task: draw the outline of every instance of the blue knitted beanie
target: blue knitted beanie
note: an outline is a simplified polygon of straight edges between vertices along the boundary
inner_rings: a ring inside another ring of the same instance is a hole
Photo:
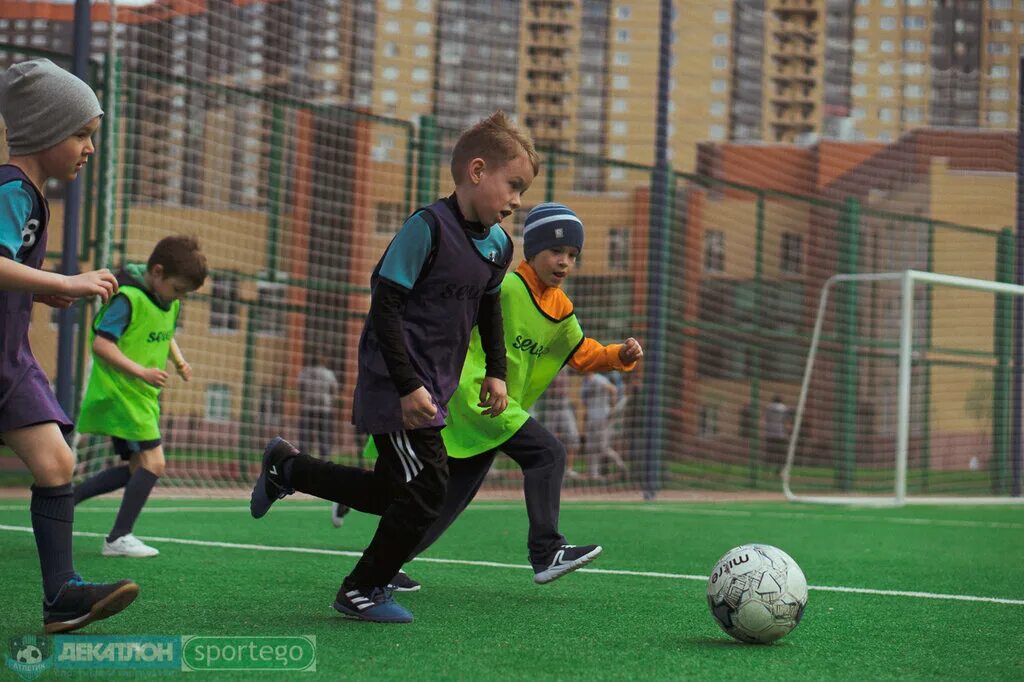
[[[543,250],[558,246],[572,246],[581,251],[584,243],[584,231],[582,222],[572,210],[560,203],[542,203],[531,209],[526,218],[524,226],[524,250],[527,261]]]

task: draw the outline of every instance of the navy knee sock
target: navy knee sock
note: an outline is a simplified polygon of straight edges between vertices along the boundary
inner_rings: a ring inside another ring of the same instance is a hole
[[[127,484],[131,477],[130,467],[126,465],[105,469],[74,487],[74,500],[76,505],[83,501],[98,495],[108,493],[121,488]]]
[[[39,557],[45,598],[50,602],[54,599],[62,586],[75,575],[72,556],[72,535],[74,511],[74,500],[72,483],[49,487],[32,486],[30,507],[32,524]]]
[[[126,485],[123,499],[112,530],[106,539],[110,542],[132,532],[133,527],[140,513],[159,477],[143,467],[139,466]]]

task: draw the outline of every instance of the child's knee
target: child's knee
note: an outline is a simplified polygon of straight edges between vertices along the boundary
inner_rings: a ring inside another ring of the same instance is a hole
[[[66,449],[56,451],[52,456],[44,458],[40,457],[31,468],[36,484],[49,487],[70,483],[73,477],[75,462],[74,457],[70,450]]]
[[[137,454],[132,457],[131,468],[133,474],[139,465],[141,466],[156,476],[161,478],[164,474],[165,468],[165,461],[161,448],[144,451]]]

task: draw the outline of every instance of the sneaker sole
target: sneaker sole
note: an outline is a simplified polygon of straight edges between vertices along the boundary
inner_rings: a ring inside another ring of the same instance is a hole
[[[420,591],[422,585],[417,585],[414,587],[400,587],[392,585],[388,585],[390,586],[393,592],[404,592],[408,593]]]
[[[413,622],[412,617],[406,618],[385,619],[368,617],[360,612],[350,609],[336,600],[332,606],[337,611],[349,619],[358,620],[366,622],[387,623],[394,624],[409,623]]]
[[[107,557],[141,558],[151,558],[159,555],[159,550],[152,553],[136,554],[126,553],[108,550],[105,547],[101,552],[102,556]]]
[[[139,586],[134,583],[120,587],[109,595],[92,606],[89,613],[79,618],[73,620],[46,624],[44,629],[47,634],[52,634],[72,631],[83,627],[93,622],[113,616],[128,607],[137,597],[139,593]]]
[[[570,564],[561,568],[556,571],[544,571],[534,576],[534,582],[537,584],[546,584],[551,582],[588,564],[598,557],[603,551],[603,547],[599,546],[594,550],[579,558]]]
[[[261,462],[261,470],[250,497],[250,512],[253,518],[260,519],[268,512],[274,501],[269,499],[266,494],[267,461],[272,450],[284,439],[279,436],[272,439],[265,448]]]

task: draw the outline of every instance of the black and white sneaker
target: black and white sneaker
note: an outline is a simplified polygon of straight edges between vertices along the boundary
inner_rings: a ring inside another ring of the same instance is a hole
[[[250,506],[251,515],[257,519],[263,517],[269,510],[273,503],[293,493],[294,489],[283,485],[283,461],[300,454],[298,450],[287,441],[280,437],[276,437],[269,442],[264,451],[260,474],[251,493]]]
[[[548,561],[532,564],[535,572],[534,582],[538,584],[546,584],[589,563],[600,555],[603,550],[602,546],[596,545],[577,546],[573,545],[563,545],[556,550]]]
[[[43,616],[45,632],[50,634],[68,632],[79,629],[95,621],[107,618],[120,612],[132,603],[139,594],[139,587],[134,581],[122,580],[115,583],[95,583],[87,582],[77,575],[63,585],[53,601],[43,601]]]
[[[333,608],[343,614],[350,617],[368,621],[390,623],[413,623],[413,614],[393,600],[391,588],[374,588],[370,589],[348,588],[343,585],[339,590]]]
[[[352,508],[334,501],[331,505],[331,519],[332,525],[336,528],[340,528],[344,522],[344,518]]]
[[[388,585],[388,588],[395,592],[415,592],[421,590],[421,584],[410,577],[403,571],[399,571],[392,579]]]

